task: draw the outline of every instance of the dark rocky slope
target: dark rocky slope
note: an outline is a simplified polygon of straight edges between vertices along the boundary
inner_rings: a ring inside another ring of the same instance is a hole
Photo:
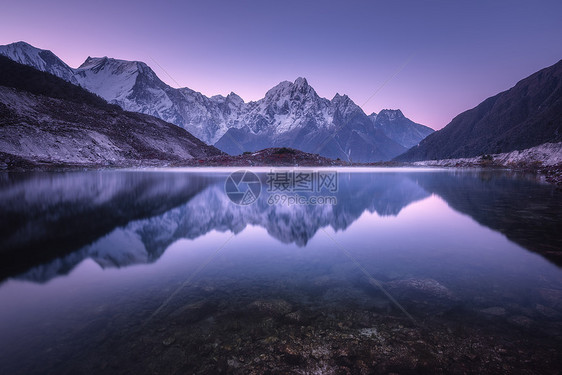
[[[103,99],[57,77],[14,62],[0,56],[0,167],[5,168],[27,168],[56,165],[71,166],[123,166],[162,165],[184,162],[195,157],[203,157],[222,154],[219,150],[202,142],[183,129],[151,116],[123,111],[119,106],[107,104]]]
[[[487,154],[501,153],[528,148],[549,142],[562,142],[562,60],[552,66],[544,69],[518,82],[513,88],[487,99],[476,107],[457,116],[444,128],[430,135],[416,146],[394,159],[404,161],[432,160],[453,158],[470,157]]]

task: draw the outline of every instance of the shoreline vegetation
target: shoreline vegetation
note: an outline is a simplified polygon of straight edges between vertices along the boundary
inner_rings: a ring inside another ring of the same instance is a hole
[[[549,143],[528,149],[501,154],[485,155],[469,158],[434,160],[411,162],[386,161],[380,162],[361,163],[328,158],[290,148],[269,148],[254,152],[245,152],[240,155],[233,156],[224,154],[173,162],[166,160],[152,159],[138,160],[133,162],[73,163],[63,163],[59,161],[39,160],[32,160],[14,155],[0,152],[0,171],[14,172],[41,171],[61,171],[135,168],[228,167],[342,167],[424,167],[449,168],[506,169],[536,174],[548,182],[562,187],[562,142],[558,143]]]

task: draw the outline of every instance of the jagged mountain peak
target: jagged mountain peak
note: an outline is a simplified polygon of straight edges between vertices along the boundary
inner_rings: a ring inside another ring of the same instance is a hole
[[[104,69],[113,69],[115,74],[118,74],[124,71],[138,71],[142,73],[147,70],[153,71],[144,62],[136,61],[132,61],[110,58],[106,56],[102,57],[89,57],[75,70],[78,72],[84,70],[91,70],[98,71]]]
[[[309,86],[308,81],[303,77],[298,77],[294,82],[293,84],[298,87],[305,87]]]
[[[316,93],[312,86],[308,83],[307,79],[303,77],[298,77],[293,83],[292,85],[295,90],[302,93],[306,93],[310,92],[316,95]]]
[[[350,97],[345,94],[343,95],[336,93],[334,97],[331,102],[331,104],[334,110],[339,110],[343,114],[347,114],[353,111],[360,111],[363,113],[362,109],[355,103],[353,101]]]
[[[390,120],[394,120],[398,119],[405,118],[405,117],[400,109],[392,110],[394,109],[382,109],[377,116],[381,119],[386,118]]]
[[[308,99],[315,99],[319,98],[319,97],[313,87],[309,85],[308,81],[302,77],[298,77],[294,82],[288,81],[283,81],[278,84],[271,89],[266,93],[265,98],[276,99],[283,97],[299,100]]]
[[[232,92],[225,96],[219,94],[211,97],[210,96],[211,101],[213,101],[216,103],[222,104],[223,103],[232,104],[237,107],[239,107],[245,104],[244,100],[238,95],[236,93]]]
[[[227,95],[226,100],[232,102],[236,104],[244,104],[244,101],[240,96],[233,92],[232,92]]]
[[[351,100],[348,95],[345,94],[341,95],[338,93],[336,93],[332,100],[332,102],[340,103],[344,102],[348,102]]]

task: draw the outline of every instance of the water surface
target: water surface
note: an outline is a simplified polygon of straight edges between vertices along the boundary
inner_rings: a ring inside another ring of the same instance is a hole
[[[7,174],[0,176],[1,262],[0,273],[0,367],[8,374],[143,373],[270,373],[301,372],[343,373],[430,372],[434,373],[501,372],[556,373],[562,364],[558,354],[562,338],[562,273],[560,269],[562,192],[533,178],[507,172],[387,169],[356,172],[338,169],[338,191],[321,193],[337,197],[337,204],[307,205],[270,204],[265,173],[259,174],[264,186],[257,202],[244,206],[234,204],[223,190],[230,171],[119,171]]]

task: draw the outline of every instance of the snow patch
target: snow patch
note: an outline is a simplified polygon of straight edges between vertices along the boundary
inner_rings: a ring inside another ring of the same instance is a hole
[[[524,150],[518,150],[506,153],[494,154],[490,155],[491,159],[487,159],[496,164],[507,166],[513,166],[519,164],[538,164],[544,166],[554,166],[562,164],[562,142],[557,143],[547,143]],[[478,157],[420,161],[412,163],[419,166],[468,166],[480,163],[485,160],[482,155]]]

